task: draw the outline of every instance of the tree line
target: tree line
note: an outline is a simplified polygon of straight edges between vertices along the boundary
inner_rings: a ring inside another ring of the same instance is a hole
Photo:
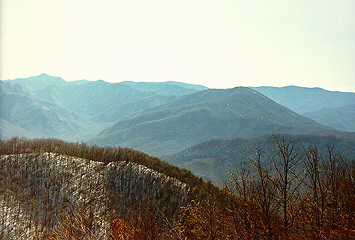
[[[1,151],[1,155],[27,153],[38,153],[51,152],[65,155],[72,156],[105,163],[122,161],[136,163],[147,167],[156,171],[177,179],[182,182],[187,184],[192,187],[198,189],[204,186],[205,182],[201,178],[196,176],[186,169],[182,169],[175,166],[171,165],[166,162],[139,151],[128,148],[120,147],[100,147],[96,145],[88,145],[83,142],[68,142],[54,138],[31,139],[16,137],[5,140],[0,140]]]
[[[113,217],[110,228],[110,239],[225,239],[355,239],[355,161],[337,152],[335,146],[328,146],[324,152],[320,152],[316,146],[300,146],[296,139],[274,136],[273,145],[269,150],[258,145],[248,159],[240,159],[240,163],[231,173],[230,179],[220,188],[204,182],[187,171],[176,168],[140,152],[124,148],[102,148],[81,143],[68,143],[55,139],[35,139],[31,140],[18,138],[1,141],[1,154],[13,154],[27,152],[54,152],[108,163],[112,161],[131,161],[165,172],[192,186],[203,185],[186,206],[181,207],[178,216],[170,220],[153,204],[148,201],[139,203],[139,207]],[[85,214],[75,211],[59,220],[59,224],[53,227],[53,239],[95,239]]]
[[[273,148],[264,150],[261,146],[256,147],[254,152],[249,159],[243,159],[231,174],[231,178],[225,182],[222,199],[218,197],[221,193],[209,192],[204,200],[198,201],[193,201],[181,211],[178,227],[188,239],[355,239],[355,159],[348,159],[337,152],[334,146],[328,146],[324,153],[319,152],[316,146],[299,147],[297,140],[276,136],[273,140]]]

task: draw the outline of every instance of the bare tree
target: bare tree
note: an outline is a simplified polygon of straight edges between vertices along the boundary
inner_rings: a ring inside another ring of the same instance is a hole
[[[275,193],[274,189],[272,185],[271,178],[269,171],[266,167],[263,166],[262,159],[263,152],[258,146],[255,151],[255,155],[251,157],[255,171],[254,175],[253,188],[252,190],[253,200],[261,210],[261,213],[265,228],[265,234],[268,239],[272,239],[274,234],[273,235],[272,216],[274,215],[276,208]]]
[[[305,187],[308,192],[310,192],[306,195],[306,199],[310,202],[311,206],[312,221],[314,221],[313,225],[318,229],[323,225],[323,220],[325,211],[326,195],[324,180],[324,170],[322,166],[322,159],[318,152],[317,147],[310,147],[305,150],[305,157],[304,164],[306,173],[305,178],[306,176]]]
[[[293,202],[296,194],[299,188],[303,181],[302,172],[297,169],[298,165],[302,158],[299,152],[296,148],[298,141],[293,140],[291,139],[286,141],[285,137],[278,137],[274,136],[274,145],[275,151],[274,155],[271,155],[270,158],[274,172],[272,178],[272,182],[276,189],[277,193],[277,198],[281,208],[281,213],[283,224],[283,228],[286,235],[287,236],[290,225],[294,218],[296,213],[293,208],[294,206]]]

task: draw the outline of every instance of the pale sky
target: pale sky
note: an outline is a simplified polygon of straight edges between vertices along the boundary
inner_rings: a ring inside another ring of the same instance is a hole
[[[45,73],[55,76],[59,76],[68,81],[81,79],[94,80],[102,79],[110,82],[131,81],[178,81],[203,85],[213,88],[226,88],[238,86],[281,86],[294,85],[310,87],[320,87],[330,90],[355,91],[355,42],[355,0],[175,0],[1,0],[0,43],[0,79],[10,79],[33,76]]]

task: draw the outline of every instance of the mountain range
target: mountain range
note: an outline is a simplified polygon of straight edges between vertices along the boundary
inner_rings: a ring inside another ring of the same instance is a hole
[[[279,88],[275,87],[239,87],[228,89],[209,89],[203,86],[176,82],[136,82],[128,81],[117,83],[110,83],[102,80],[94,81],[81,80],[69,82],[59,77],[42,74],[33,77],[1,81],[0,110],[0,136],[5,139],[15,136],[24,136],[30,138],[52,137],[73,141],[82,141],[92,144],[115,147],[119,146],[131,148],[164,158],[171,163],[190,169],[209,180],[217,181],[222,170],[211,169],[204,174],[199,174],[202,170],[210,166],[205,155],[181,162],[178,153],[191,150],[190,146],[198,146],[202,142],[236,139],[244,139],[247,143],[264,135],[277,134],[292,134],[296,138],[300,135],[311,135],[315,137],[314,143],[322,144],[326,137],[344,142],[345,146],[350,146],[355,140],[355,130],[354,111],[355,93],[329,91],[318,88],[308,88],[292,86]],[[225,170],[226,164],[222,163],[220,167]]]
[[[286,87],[251,87],[282,105],[296,112],[320,123],[341,131],[345,131],[354,132],[355,128],[355,123],[354,119],[355,113],[354,107],[355,99],[355,94],[351,92],[328,91],[320,88],[305,88],[294,86],[290,86]]]
[[[248,88],[239,87],[231,89],[210,89],[197,92],[165,104],[145,110],[135,117],[125,120],[119,121],[113,126],[100,133],[98,137],[89,143],[112,146],[116,144],[140,150],[156,156],[162,156],[174,152],[178,152],[194,144],[211,139],[241,137],[245,138],[256,137],[267,133],[314,134],[328,135],[337,133],[330,128],[317,123],[290,110],[278,104],[256,91]]]
[[[295,86],[289,86],[285,87],[250,87],[259,92],[272,99],[276,102],[300,114],[317,111],[321,110],[325,108],[335,108],[344,106],[354,104],[355,100],[355,94],[351,92],[328,91],[321,88],[307,88]]]

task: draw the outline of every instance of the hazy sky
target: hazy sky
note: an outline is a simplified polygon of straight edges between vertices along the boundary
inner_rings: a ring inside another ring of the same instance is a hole
[[[283,86],[287,85],[316,86],[331,90],[355,91],[355,43],[355,0],[349,0],[214,0],[37,0],[1,0],[0,71],[0,79],[7,79],[33,76],[44,73],[70,80],[88,79],[115,82],[128,80],[139,81],[165,81],[172,80],[204,85],[215,88],[223,88],[239,86],[258,86],[262,85]]]

